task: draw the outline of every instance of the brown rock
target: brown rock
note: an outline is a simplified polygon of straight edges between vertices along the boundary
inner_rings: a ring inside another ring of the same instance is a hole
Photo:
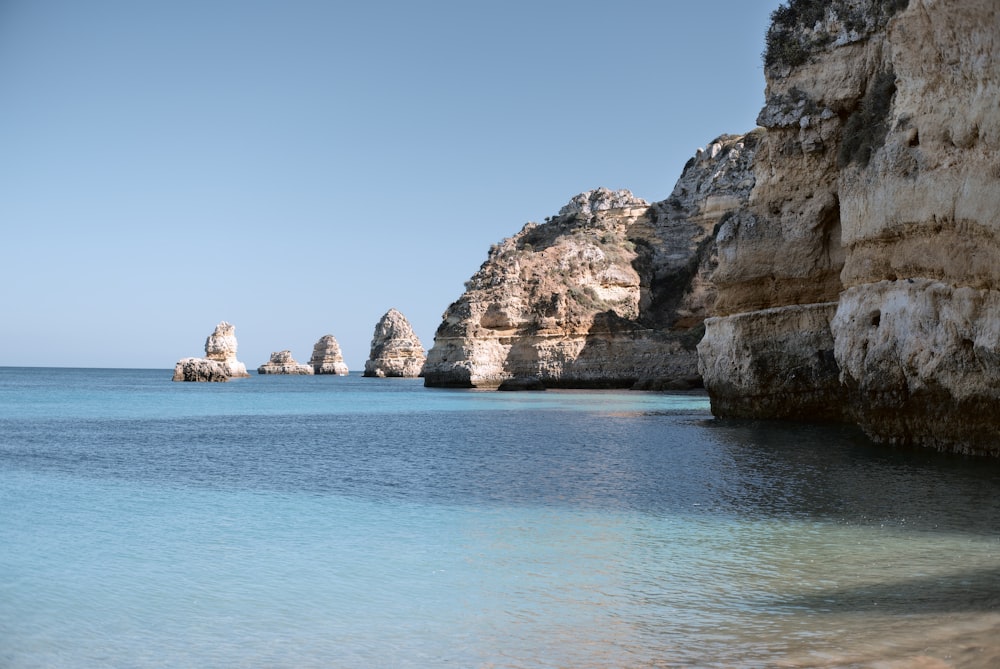
[[[422,345],[405,316],[395,309],[390,309],[379,321],[376,325],[372,340],[369,359],[366,361],[363,376],[368,377],[404,377],[415,378],[421,375],[426,357]]]
[[[315,374],[328,374],[346,376],[349,372],[338,343],[333,335],[328,334],[321,337],[314,346],[310,362]]]
[[[301,375],[314,375],[314,370],[312,366],[298,363],[294,359],[289,350],[284,350],[272,353],[268,362],[258,368],[258,374]]]

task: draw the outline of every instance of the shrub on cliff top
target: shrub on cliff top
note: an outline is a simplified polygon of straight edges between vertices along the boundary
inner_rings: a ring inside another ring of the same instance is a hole
[[[827,0],[791,0],[787,5],[781,5],[771,13],[771,23],[765,37],[765,49],[763,56],[765,66],[783,65],[796,66],[806,62],[812,49],[819,45],[805,36],[804,31],[811,28],[824,18],[827,6]]]
[[[818,22],[823,21],[828,11],[834,16],[840,19],[848,30],[860,33],[884,28],[891,17],[908,6],[910,0],[870,0],[860,6],[841,0],[789,0],[788,5],[781,5],[771,13],[771,22],[765,37],[765,50],[762,55],[766,67],[781,65],[794,67],[805,63],[813,51],[832,42],[836,36],[820,31],[812,32]]]

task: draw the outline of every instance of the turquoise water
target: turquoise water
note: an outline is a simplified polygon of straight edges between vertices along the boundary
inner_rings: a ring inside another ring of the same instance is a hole
[[[419,380],[262,376],[220,384],[172,384],[169,370],[0,369],[0,667],[721,667],[998,666],[1000,653],[1000,466],[995,461],[881,449],[850,429],[714,421],[704,396],[696,393],[573,392],[509,393],[424,389]]]

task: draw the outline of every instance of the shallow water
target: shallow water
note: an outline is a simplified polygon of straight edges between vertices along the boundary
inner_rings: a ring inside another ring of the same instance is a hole
[[[0,666],[7,668],[123,666],[452,667],[991,667],[1000,665],[1000,466],[991,460],[881,449],[851,429],[714,421],[701,394],[602,392],[497,393],[423,388],[419,380],[262,376],[220,384],[178,384],[163,370],[0,369]]]

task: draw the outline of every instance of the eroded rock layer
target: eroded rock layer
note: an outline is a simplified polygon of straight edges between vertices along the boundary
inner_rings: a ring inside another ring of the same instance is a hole
[[[831,389],[839,389],[839,369],[834,358],[834,341],[829,324],[836,311],[837,302],[830,302],[760,310],[707,320],[705,336],[699,344],[702,374],[709,384],[713,413],[725,417],[813,420],[843,420],[844,403],[830,400]]]
[[[237,359],[237,350],[238,346],[235,334],[235,326],[224,321],[218,324],[213,332],[206,340],[205,349],[206,359],[220,362],[227,368],[230,377],[249,377],[245,364]]]
[[[426,356],[419,338],[415,335],[409,322],[402,313],[395,309],[390,309],[376,324],[371,345],[369,358],[365,364],[363,377],[391,377],[414,378],[421,376]]]
[[[766,129],[754,165],[756,183],[747,208],[729,219],[719,232],[718,318],[709,320],[700,353],[705,382],[718,415],[769,417],[836,418],[856,421],[877,440],[967,452],[999,454],[1000,362],[1000,20],[1000,5],[990,0],[839,0],[823,3],[794,1],[774,14],[766,51],[767,102],[758,120]],[[814,379],[812,393],[789,381],[793,374]],[[797,315],[804,310],[828,315],[805,322]]]
[[[744,203],[754,181],[749,168],[758,137],[754,135],[720,137],[689,162],[669,199],[652,205],[624,190],[599,189],[579,194],[544,224],[529,223],[517,234],[492,247],[485,263],[466,285],[467,291],[447,309],[423,368],[426,386],[497,387],[511,379],[529,379],[546,387],[691,387],[700,385],[695,347],[702,334],[702,322],[712,308],[716,294],[709,277],[715,265],[713,234],[717,223]]]
[[[225,382],[229,380],[230,376],[228,367],[217,361],[193,357],[189,357],[180,360],[176,363],[172,381],[205,382]]]
[[[848,253],[843,276],[845,289],[834,324],[837,356],[857,420],[870,435],[887,442],[925,445],[964,452],[1000,454],[1000,172],[1000,5],[990,0],[915,0],[893,20],[884,36],[884,62],[878,71],[893,73],[891,96],[878,109],[884,135],[866,163],[857,160],[844,167],[841,192],[844,239]]]
[[[268,362],[258,367],[257,374],[300,375],[310,375],[314,374],[313,366],[297,363],[289,350],[283,350],[272,353]]]
[[[224,321],[218,324],[212,334],[205,341],[205,358],[196,358],[192,357],[181,359],[176,363],[173,376],[173,381],[225,381],[234,377],[249,377],[245,364],[237,359],[237,343],[234,325]]]
[[[339,344],[333,335],[329,334],[320,338],[314,346],[309,364],[313,369],[315,374],[329,374],[343,376],[348,375],[349,370],[344,360]]]

